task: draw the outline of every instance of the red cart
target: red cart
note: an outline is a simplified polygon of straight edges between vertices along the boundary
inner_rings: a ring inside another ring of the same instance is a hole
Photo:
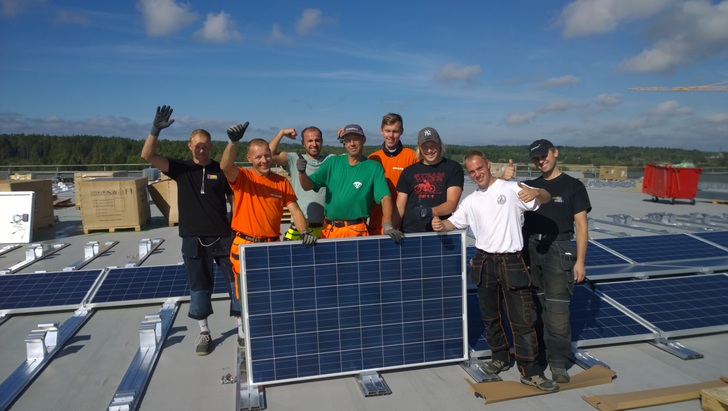
[[[659,166],[652,164],[648,164],[645,168],[643,182],[642,192],[649,195],[653,196],[652,201],[656,202],[661,198],[669,198],[672,205],[676,199],[689,199],[691,204],[695,204],[695,200],[699,179],[702,169],[698,168],[673,167],[669,165],[665,166]]]

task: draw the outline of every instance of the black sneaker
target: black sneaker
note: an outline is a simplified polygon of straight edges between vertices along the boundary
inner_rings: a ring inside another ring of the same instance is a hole
[[[209,332],[205,331],[200,333],[195,342],[195,351],[198,356],[204,356],[209,354],[211,349],[212,341]]]
[[[492,374],[497,374],[503,371],[510,369],[510,363],[499,360],[493,360],[484,363],[480,366],[482,370]]]
[[[566,369],[562,367],[550,367],[551,372],[553,381],[557,382],[558,383],[567,383],[570,381],[570,377]]]
[[[547,379],[542,375],[534,375],[527,377],[522,377],[520,380],[523,384],[535,387],[541,390],[546,391],[557,391],[559,388],[558,384],[552,380]]]

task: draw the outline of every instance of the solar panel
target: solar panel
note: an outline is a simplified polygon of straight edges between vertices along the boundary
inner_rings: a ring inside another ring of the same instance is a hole
[[[572,331],[572,341],[581,346],[651,340],[657,337],[657,333],[638,322],[635,318],[631,317],[619,309],[603,299],[586,284],[579,284],[574,287],[574,293],[570,305],[570,320]]]
[[[657,328],[667,337],[728,330],[728,276],[724,274],[712,274],[621,282],[597,284],[596,289]]]
[[[322,240],[313,247],[305,248],[298,241],[241,246],[243,303],[247,313],[246,323],[248,374],[249,384],[274,383],[356,373],[366,370],[377,370],[461,360],[466,359],[463,259],[465,238],[463,232],[443,234],[409,234],[399,246],[386,236]]]
[[[87,294],[101,274],[103,270],[80,270],[74,271],[48,272],[44,273],[0,275],[0,310],[12,310],[13,312],[36,311],[49,308],[78,307],[84,300]]]
[[[694,234],[692,234],[700,238],[728,249],[728,231],[717,231],[713,232],[706,232]]]
[[[709,245],[698,239],[686,234],[672,234],[668,235],[662,235],[638,237],[629,237],[601,239],[594,241],[638,263],[645,263],[664,262],[676,260],[702,259],[713,257],[724,257],[728,255],[728,251]]]
[[[596,266],[619,265],[629,264],[630,262],[604,248],[600,247],[598,243],[594,243],[590,239],[590,243],[588,247],[585,261],[585,265],[587,268]],[[575,242],[571,241],[574,245]]]
[[[140,267],[110,268],[98,289],[92,297],[90,303],[95,304],[113,304],[146,301],[163,301],[169,298],[178,298],[187,297],[191,294],[187,280],[184,265],[180,264],[175,265]],[[213,294],[227,296],[227,290],[221,274],[215,263],[213,269],[215,277]]]

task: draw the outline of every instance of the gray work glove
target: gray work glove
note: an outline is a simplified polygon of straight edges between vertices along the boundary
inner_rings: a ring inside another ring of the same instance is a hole
[[[300,232],[300,238],[304,246],[307,247],[311,246],[315,244],[317,240],[317,237],[312,234],[311,235],[311,230],[305,230],[307,231]]]
[[[304,175],[306,171],[307,161],[306,160],[301,153],[298,153],[298,158],[296,161],[296,167],[299,173],[304,173]]]
[[[400,243],[401,240],[404,236],[404,234],[400,231],[394,228],[393,227],[391,222],[384,222],[382,225],[383,229],[383,233],[390,236],[395,242],[396,243]]]
[[[175,120],[174,119],[170,120],[173,110],[170,106],[165,105],[163,106],[158,106],[156,112],[152,127],[150,131],[150,135],[158,137],[162,129],[169,127]]]
[[[246,122],[243,124],[238,124],[227,129],[227,134],[230,140],[233,144],[237,144],[242,138],[250,122]]]
[[[423,219],[431,219],[433,215],[432,212],[432,208],[430,207],[425,206],[421,205],[417,205],[419,206],[414,207],[414,212],[415,216],[416,216]]]

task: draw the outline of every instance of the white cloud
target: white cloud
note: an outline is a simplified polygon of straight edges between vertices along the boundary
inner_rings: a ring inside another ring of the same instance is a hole
[[[473,83],[476,77],[480,75],[482,71],[479,65],[460,67],[454,63],[448,63],[439,70],[435,75],[435,80],[442,83],[450,83],[459,81],[463,81],[467,83]]]
[[[565,75],[563,76],[551,78],[542,83],[538,85],[539,88],[544,89],[560,88],[581,83],[581,79],[575,76],[571,75]]]
[[[618,94],[611,94],[603,93],[599,95],[595,98],[596,104],[603,107],[609,107],[617,105],[622,103],[623,99],[622,95]]]
[[[722,54],[728,53],[728,0],[724,0],[716,5],[707,0],[694,0],[680,3],[668,13],[660,17],[652,27],[652,31],[658,36],[666,36],[654,44],[651,48],[643,50],[639,55],[626,59],[620,64],[620,68],[629,71],[645,73],[668,73],[683,65],[692,64]]]
[[[534,111],[529,113],[512,113],[507,116],[505,120],[506,124],[513,125],[520,125],[529,123],[535,121],[537,115]]]
[[[272,28],[271,32],[268,36],[266,40],[268,43],[283,44],[293,44],[293,39],[286,35],[282,32],[279,24],[275,23]]]
[[[91,21],[87,16],[80,14],[75,14],[71,12],[67,11],[60,11],[54,18],[54,22],[61,24],[69,24],[73,25],[86,26],[90,25]]]
[[[15,17],[19,14],[25,9],[34,4],[43,3],[47,0],[0,0],[0,17],[9,18]]]
[[[562,33],[564,37],[569,38],[586,36],[598,33],[609,33],[624,21],[641,19],[655,14],[672,4],[675,0],[575,0],[563,9],[560,18],[564,28]]]
[[[649,112],[650,114],[665,115],[683,115],[692,113],[692,109],[685,107],[680,107],[678,102],[675,100],[671,100],[660,103],[655,108]]]
[[[154,37],[170,35],[176,33],[196,20],[199,16],[190,10],[191,7],[189,3],[178,3],[173,0],[139,0],[137,4],[137,10],[142,14],[147,34]]]
[[[242,39],[242,34],[236,29],[234,21],[230,17],[230,15],[222,11],[218,14],[209,13],[204,23],[203,28],[195,32],[194,36],[199,39],[204,41],[221,43],[229,41],[240,40]]]
[[[570,109],[579,107],[582,105],[576,102],[568,101],[555,101],[553,102],[549,102],[542,105],[537,109],[537,113],[556,112],[561,112],[566,111]]]
[[[723,124],[728,125],[728,113],[714,113],[716,114],[711,114],[703,116],[704,120],[709,123],[716,124]]]
[[[323,22],[322,14],[321,10],[317,9],[305,9],[300,19],[296,22],[295,27],[297,33],[302,36],[305,36],[309,34],[318,26]]]

